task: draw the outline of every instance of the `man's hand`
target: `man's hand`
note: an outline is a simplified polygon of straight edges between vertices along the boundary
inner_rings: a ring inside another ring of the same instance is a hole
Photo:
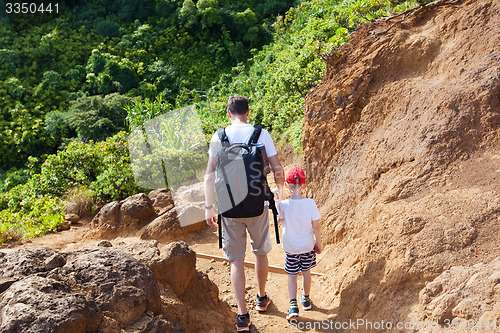
[[[205,217],[207,225],[213,228],[216,228],[217,226],[217,215],[215,212],[214,208],[213,207],[209,209],[205,209]]]

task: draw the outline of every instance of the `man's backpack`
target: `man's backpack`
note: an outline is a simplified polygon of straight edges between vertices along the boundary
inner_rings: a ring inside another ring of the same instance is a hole
[[[262,130],[262,126],[254,126],[254,130],[248,144],[240,143],[230,144],[224,128],[219,129],[217,133],[221,143],[221,148],[216,157],[215,176],[215,185],[219,214],[219,247],[222,247],[222,242],[221,233],[222,227],[220,221],[222,216],[230,218],[240,218],[260,216],[264,210],[264,201],[269,201],[269,207],[275,214],[275,225],[277,230],[277,211],[275,206],[274,197],[268,185],[265,170],[264,148],[262,144],[258,144],[257,142]],[[279,235],[276,231],[277,242],[279,243]]]

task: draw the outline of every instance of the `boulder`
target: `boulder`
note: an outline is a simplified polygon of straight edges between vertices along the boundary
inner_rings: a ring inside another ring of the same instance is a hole
[[[163,188],[165,189],[156,189],[152,191],[148,194],[148,197],[152,200],[153,206],[155,210],[160,211],[166,209],[170,209],[173,207],[174,203],[172,197],[171,191],[168,189]]]
[[[179,187],[175,193],[174,200],[176,205],[180,203],[184,204],[187,203],[197,203],[204,202],[205,198],[204,191],[204,183],[200,182],[192,185]]]
[[[109,333],[138,332],[198,332],[210,327],[227,331],[233,320],[226,319],[231,313],[228,307],[219,300],[217,286],[204,274],[196,271],[196,255],[184,242],[169,243],[161,253],[156,241],[127,244],[114,246],[110,241],[101,241],[94,247],[72,251],[60,252],[45,248],[18,249],[6,253],[0,252],[0,333],[27,332],[90,332]],[[211,316],[207,320],[208,310]]]
[[[26,277],[34,274],[47,271],[50,269],[45,261],[47,259],[57,255],[57,251],[47,248],[25,248],[10,252],[9,252],[0,258],[0,278],[9,278],[13,277],[18,278]]]
[[[94,301],[80,293],[75,293],[65,284],[52,279],[33,275],[14,283],[4,292],[0,296],[0,333],[15,333],[20,332],[27,333],[52,332],[56,333],[77,332],[96,332],[102,318],[102,313]]]
[[[106,225],[110,227],[116,227],[119,221],[120,211],[120,207],[121,205],[119,201],[115,201],[108,203],[101,208],[99,212],[95,215],[91,222],[91,228],[97,228],[101,226]]]
[[[142,223],[148,223],[156,215],[152,200],[143,193],[139,193],[124,200],[111,202],[103,206],[99,212],[91,221],[91,226],[90,235],[94,237],[109,238],[115,237],[118,235],[136,233]]]
[[[106,316],[113,318],[118,321],[121,327],[131,324],[140,318],[144,312],[150,310],[156,313],[160,312],[161,304],[159,291],[157,282],[152,273],[147,266],[126,254],[106,249],[96,248],[98,249],[87,249],[68,252],[66,265],[57,272],[58,278],[94,299],[96,303]]]
[[[157,217],[147,225],[139,231],[139,237],[142,239],[153,239],[165,241],[172,241],[181,237],[186,234],[186,230],[183,230],[180,225],[177,216],[176,209],[172,209]]]
[[[177,296],[182,296],[186,290],[194,276],[196,275],[196,254],[185,242],[181,241],[168,244],[163,250],[161,256],[152,262],[151,261],[150,267],[159,281],[168,284]]]
[[[157,242],[143,242],[117,246],[113,248],[118,251],[126,253],[138,260],[142,262],[149,267],[158,281],[166,285],[179,297],[183,295],[196,273],[196,254],[184,241],[174,242],[166,245],[161,253],[157,246]]]
[[[179,222],[180,226],[184,228],[188,228],[187,231],[195,231],[203,229],[205,226],[205,211],[202,203],[198,204],[190,204],[176,205],[176,209]]]
[[[137,223],[150,217],[155,214],[152,200],[148,196],[143,193],[140,193],[129,197],[121,202],[120,213],[120,222],[135,222]]]
[[[70,224],[74,224],[79,222],[80,220],[80,219],[79,215],[73,213],[69,213],[64,215],[64,220],[70,222]]]

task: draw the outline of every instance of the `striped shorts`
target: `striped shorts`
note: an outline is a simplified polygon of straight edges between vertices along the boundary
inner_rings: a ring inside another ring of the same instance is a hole
[[[316,255],[314,250],[306,253],[298,254],[291,254],[286,251],[285,266],[285,272],[292,275],[296,275],[301,271],[307,271],[316,266]]]

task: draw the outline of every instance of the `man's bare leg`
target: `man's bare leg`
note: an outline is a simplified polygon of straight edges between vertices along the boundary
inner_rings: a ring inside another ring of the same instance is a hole
[[[248,313],[245,300],[245,280],[244,263],[244,259],[240,260],[231,262],[231,281],[233,292],[236,298],[238,307],[238,314],[244,314]]]
[[[256,263],[255,266],[258,283],[258,295],[262,297],[266,295],[266,286],[268,274],[268,259],[267,254],[265,255],[255,255],[256,259]]]

